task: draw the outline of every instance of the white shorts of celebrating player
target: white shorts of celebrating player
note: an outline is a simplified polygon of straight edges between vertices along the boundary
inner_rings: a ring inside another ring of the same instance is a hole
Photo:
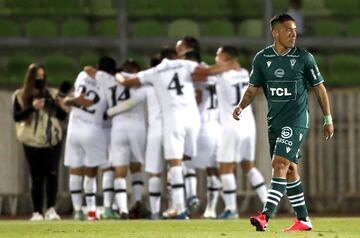
[[[97,167],[103,165],[107,163],[107,150],[108,146],[105,133],[101,126],[89,123],[80,119],[74,119],[69,125],[67,135],[65,151],[65,155],[64,164],[72,168],[84,167]]]
[[[166,118],[163,125],[164,127],[164,132],[163,136],[164,142],[164,153],[165,159],[182,159],[184,154],[188,156],[192,157],[196,156],[197,150],[197,140],[200,128],[200,118],[196,116],[192,117],[193,114],[184,114],[180,116],[174,116],[170,118]]]
[[[156,174],[157,174],[161,173],[164,168],[164,163],[163,142],[163,136],[162,131],[161,120],[156,126],[152,125],[148,128],[147,142],[145,156],[145,171],[149,173]]]
[[[255,157],[256,130],[255,123],[253,120],[249,120],[244,123],[239,123],[239,126],[236,128],[231,128],[223,127],[220,139],[219,140],[219,146],[217,156],[217,161],[220,163],[227,163],[236,162],[238,163],[244,160],[254,161]]]
[[[108,159],[106,164],[103,165],[99,168],[103,169],[107,169],[111,167],[111,162],[109,158],[110,143],[111,139],[111,124],[107,124],[103,127],[104,133],[105,131],[105,136],[107,147],[106,152],[107,156],[107,160]]]
[[[218,146],[218,139],[220,135],[221,131],[221,127],[218,122],[212,122],[210,123],[202,124],[199,135],[197,145],[198,152],[196,157],[193,160],[194,166],[199,169],[214,168],[218,167],[217,164],[216,158]]]
[[[145,125],[141,127],[139,123],[132,124],[128,123],[124,124],[119,121],[118,123],[113,123],[111,133],[110,156],[110,160],[113,167],[122,166],[127,166],[132,162],[143,163],[144,161],[145,146],[146,138],[146,132]]]

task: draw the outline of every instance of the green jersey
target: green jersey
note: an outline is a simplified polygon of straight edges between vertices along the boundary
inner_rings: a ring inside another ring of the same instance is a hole
[[[257,53],[253,61],[249,84],[255,87],[262,87],[268,102],[268,127],[279,128],[286,126],[291,126],[305,128],[309,128],[308,97],[308,85],[315,86],[321,84],[324,80],[320,73],[313,56],[307,51],[296,47],[289,49],[284,55],[278,55],[272,44]]]

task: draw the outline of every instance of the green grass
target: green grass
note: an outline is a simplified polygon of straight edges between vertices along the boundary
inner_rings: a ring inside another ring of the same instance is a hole
[[[199,238],[224,237],[249,238],[264,237],[268,238],[277,237],[294,237],[309,238],[313,237],[336,238],[360,237],[360,218],[313,218],[312,221],[314,228],[312,231],[304,232],[297,232],[285,233],[280,230],[290,225],[292,221],[290,218],[275,218],[270,222],[267,232],[256,232],[247,219],[242,219],[233,221],[205,220],[175,221],[108,221],[86,222],[76,222],[69,220],[50,222],[10,221],[0,221],[0,237],[13,238],[36,238],[48,237],[55,238],[63,238],[68,237],[75,238],[79,237],[84,238],[102,237],[106,238],[119,237],[137,237],[144,238],[179,237],[183,238],[194,237]]]

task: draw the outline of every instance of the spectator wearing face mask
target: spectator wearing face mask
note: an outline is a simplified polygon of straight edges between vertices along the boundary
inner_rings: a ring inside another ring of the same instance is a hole
[[[54,209],[58,185],[58,170],[59,162],[62,146],[63,132],[60,121],[65,119],[67,114],[66,109],[59,94],[57,89],[51,88],[47,86],[45,67],[37,64],[31,64],[28,68],[23,87],[15,91],[12,98],[13,102],[13,115],[15,122],[16,132],[18,140],[22,143],[27,161],[29,166],[31,178],[31,193],[33,208],[33,213],[30,221],[49,220],[59,220],[60,218]],[[46,195],[46,212],[43,214],[44,200]]]

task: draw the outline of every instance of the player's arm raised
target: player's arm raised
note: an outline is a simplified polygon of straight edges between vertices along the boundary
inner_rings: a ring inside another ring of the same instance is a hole
[[[315,94],[317,98],[319,104],[322,110],[324,117],[324,136],[326,140],[330,139],[333,136],[334,130],[331,113],[329,101],[325,86],[322,83],[314,87]]]
[[[95,103],[91,100],[87,99],[86,98],[84,94],[80,94],[79,96],[66,96],[64,99],[64,104],[67,106],[85,107],[89,107],[93,105]]]
[[[229,64],[215,64],[208,67],[198,66],[192,74],[192,77],[194,81],[206,81],[208,76],[213,75],[219,74],[225,71],[233,69],[239,69],[239,66],[235,64],[231,63],[227,63]]]
[[[128,78],[124,76],[120,73],[117,73],[115,76],[117,81],[122,85],[125,87],[133,87],[140,86],[141,84],[141,82],[139,78],[138,77],[132,78]]]
[[[233,117],[235,120],[239,120],[240,119],[240,115],[243,109],[245,108],[252,102],[256,95],[259,88],[260,87],[255,87],[251,85],[249,85],[241,100],[238,104],[233,110]]]

